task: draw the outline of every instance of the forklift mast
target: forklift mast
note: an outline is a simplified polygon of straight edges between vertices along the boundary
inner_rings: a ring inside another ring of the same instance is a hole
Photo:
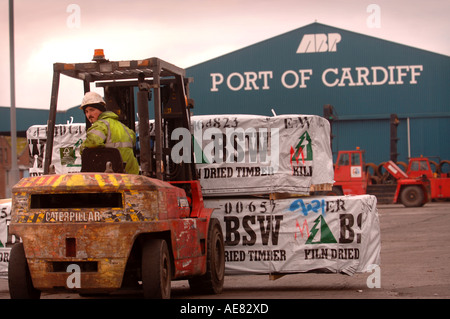
[[[172,132],[177,128],[185,128],[190,131],[190,109],[193,105],[193,101],[189,99],[189,83],[193,80],[185,77],[185,70],[162,60],[158,58],[150,58],[142,60],[118,61],[106,60],[102,50],[95,50],[93,62],[83,63],[55,63],[53,67],[53,77],[49,119],[47,124],[48,130],[44,166],[44,174],[48,174],[50,170],[60,77],[60,74],[83,81],[85,93],[90,91],[91,83],[95,83],[96,87],[103,87],[107,111],[115,112],[122,123],[135,131],[135,92],[137,91],[136,97],[139,128],[138,132],[140,148],[139,158],[142,175],[166,181],[188,181],[197,180],[195,166],[192,151],[189,162],[173,163],[170,152],[175,142],[171,140]],[[154,104],[154,137],[150,135],[149,116],[149,101],[153,98]],[[90,123],[86,120],[86,129],[90,128]]]

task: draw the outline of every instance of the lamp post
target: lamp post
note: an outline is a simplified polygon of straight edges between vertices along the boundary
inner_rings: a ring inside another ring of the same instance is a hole
[[[14,48],[14,0],[9,0],[9,35],[10,57],[10,99],[11,103],[10,108],[10,122],[11,144],[11,169],[9,173],[9,180],[7,192],[11,192],[11,187],[17,183],[19,179],[19,173],[17,161],[17,142],[16,119],[15,94],[15,71]]]

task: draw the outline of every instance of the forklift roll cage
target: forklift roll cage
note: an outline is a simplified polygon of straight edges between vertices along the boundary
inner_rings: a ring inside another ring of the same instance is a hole
[[[83,81],[85,93],[90,91],[91,83],[96,83],[96,87],[104,87],[106,108],[119,115],[119,120],[135,131],[135,121],[134,92],[137,87],[137,109],[139,117],[139,128],[140,152],[139,156],[142,174],[146,176],[169,181],[182,181],[197,180],[194,164],[193,153],[190,163],[172,164],[168,152],[171,148],[170,141],[164,137],[164,132],[170,132],[177,127],[190,128],[190,119],[189,108],[193,106],[193,101],[189,99],[189,83],[193,81],[192,78],[186,78],[185,70],[158,58],[150,58],[142,60],[118,61],[109,61],[103,57],[93,57],[95,62],[83,63],[53,63],[53,76],[47,139],[44,163],[44,175],[50,172],[59,87],[61,74],[76,79]],[[153,96],[154,100],[155,131],[154,142],[154,149],[150,147],[149,119],[148,102]],[[90,123],[86,119],[86,128],[90,128]],[[175,86],[182,88],[175,90]]]

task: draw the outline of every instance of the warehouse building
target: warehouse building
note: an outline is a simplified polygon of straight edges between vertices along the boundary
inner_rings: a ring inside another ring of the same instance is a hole
[[[190,87],[190,94],[195,100],[194,114],[232,114],[237,113],[266,115],[279,114],[314,114],[324,116],[324,105],[331,105],[334,117],[332,146],[334,154],[339,150],[364,148],[367,162],[379,163],[390,159],[390,114],[397,114],[399,121],[397,129],[398,140],[397,145],[398,161],[407,161],[408,156],[428,156],[435,160],[450,159],[450,149],[447,139],[450,135],[450,57],[317,23],[314,23],[188,68],[186,73],[195,80]]]

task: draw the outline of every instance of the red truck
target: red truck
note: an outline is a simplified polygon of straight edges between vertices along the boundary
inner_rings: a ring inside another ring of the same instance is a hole
[[[446,199],[450,198],[450,178],[448,173],[442,173],[439,177],[432,172],[428,158],[421,157],[419,158],[411,158],[406,173],[393,162],[389,161],[384,164],[384,168],[391,174],[396,181],[393,199],[393,203],[401,203],[407,207],[415,207],[422,206],[429,201],[437,199]],[[356,150],[350,151],[339,151],[337,160],[335,166],[335,182],[333,188],[332,193],[338,195],[358,195],[368,193],[368,189],[371,185],[371,179],[369,174],[366,169],[366,164],[364,160],[364,151],[357,148]],[[382,188],[386,188],[390,185],[376,185]]]

